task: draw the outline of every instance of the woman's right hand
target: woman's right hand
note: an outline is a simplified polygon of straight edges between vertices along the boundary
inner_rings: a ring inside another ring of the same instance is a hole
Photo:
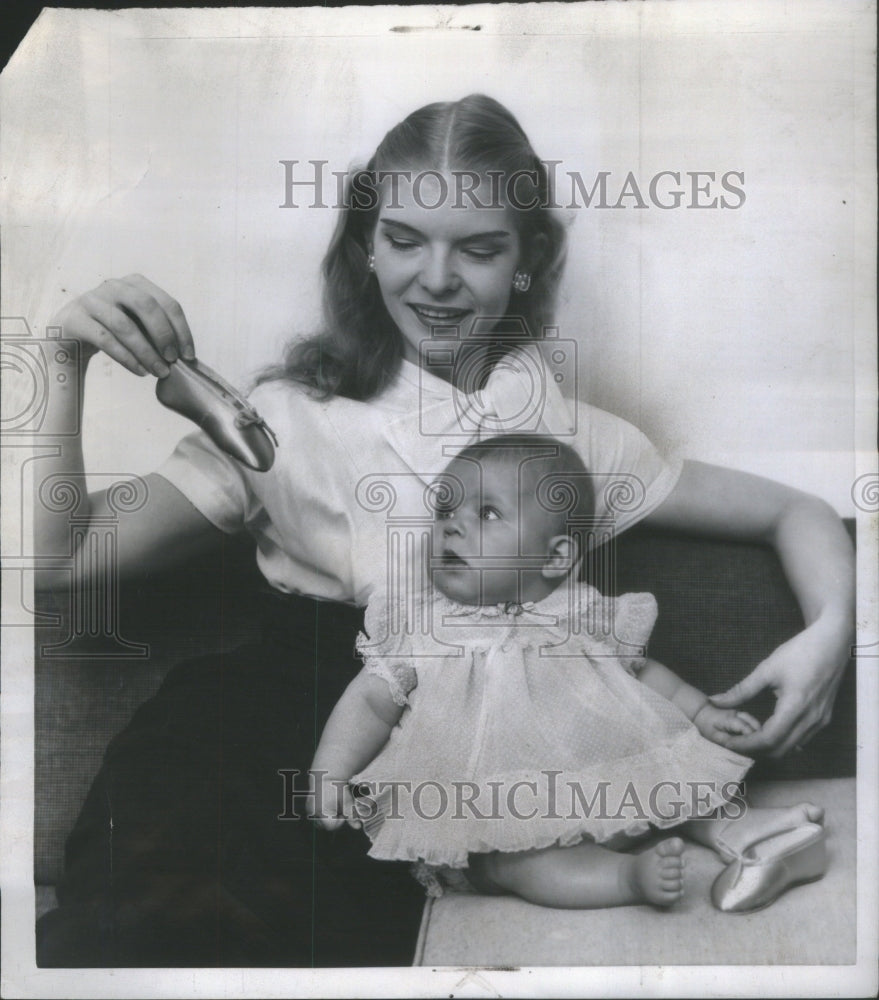
[[[83,359],[87,360],[101,350],[133,373],[141,376],[151,373],[160,379],[169,373],[168,364],[182,357],[191,361],[195,356],[192,334],[181,306],[165,291],[141,275],[133,274],[120,279],[111,279],[74,299],[62,308],[51,324],[62,327],[62,337],[79,341],[83,346]]]

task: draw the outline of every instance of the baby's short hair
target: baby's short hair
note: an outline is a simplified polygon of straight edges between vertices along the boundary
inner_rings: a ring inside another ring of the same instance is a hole
[[[558,515],[560,521],[589,519],[595,512],[595,497],[590,475],[578,453],[570,446],[549,435],[523,433],[494,436],[474,443],[461,450],[453,460],[473,461],[481,467],[491,464],[520,467],[528,477],[523,476],[521,482],[530,486],[536,501],[550,514]]]

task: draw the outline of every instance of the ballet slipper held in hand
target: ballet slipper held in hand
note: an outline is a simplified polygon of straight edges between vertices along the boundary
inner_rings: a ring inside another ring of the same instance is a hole
[[[180,304],[162,289],[141,275],[133,274],[120,279],[110,279],[66,304],[53,318],[52,325],[61,327],[65,338],[80,341],[81,357],[85,363],[100,350],[135,375],[145,376],[149,373],[161,378],[168,374],[169,366],[180,357],[193,360],[195,352],[192,334]]]
[[[196,359],[190,360],[179,358],[170,365],[170,373],[156,382],[156,396],[162,404],[198,424],[221,450],[250,468],[263,472],[271,468],[274,458],[275,435],[256,411],[238,392],[214,371]]]

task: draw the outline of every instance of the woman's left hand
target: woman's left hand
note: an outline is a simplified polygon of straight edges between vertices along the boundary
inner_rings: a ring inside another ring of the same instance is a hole
[[[808,742],[830,720],[833,703],[853,643],[855,565],[853,545],[837,513],[824,501],[763,477],[697,462],[686,462],[679,481],[669,497],[648,519],[665,529],[768,544],[775,549],[789,584],[799,604],[808,627],[776,649],[751,674],[728,691],[711,699],[716,706],[735,708],[769,687],[778,699],[773,713],[756,734],[731,738],[729,747],[745,754],[766,753],[777,757]]]
[[[765,753],[778,758],[793,749],[800,749],[830,721],[834,701],[850,652],[847,640],[829,628],[819,620],[780,646],[745,678],[727,691],[711,697],[711,702],[718,707],[731,708],[742,705],[766,688],[773,689],[777,699],[774,712],[756,733],[732,737],[726,745],[743,754]]]

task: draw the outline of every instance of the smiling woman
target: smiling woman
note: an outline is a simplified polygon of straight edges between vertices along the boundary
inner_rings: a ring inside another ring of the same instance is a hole
[[[388,133],[364,169],[354,172],[330,249],[324,262],[326,330],[317,337],[291,347],[284,370],[274,369],[270,374],[303,382],[322,393],[337,392],[364,400],[388,384],[400,355],[419,365],[424,345],[456,351],[469,334],[485,329],[486,319],[502,344],[513,323],[530,338],[539,339],[551,321],[565,254],[565,230],[552,205],[549,175],[515,118],[499,102],[480,94],[452,103],[434,103],[416,111]],[[476,383],[488,376],[488,365],[457,365],[457,371],[477,372]],[[504,200],[502,180],[515,178],[515,198]],[[489,356],[484,342],[473,350]]]

